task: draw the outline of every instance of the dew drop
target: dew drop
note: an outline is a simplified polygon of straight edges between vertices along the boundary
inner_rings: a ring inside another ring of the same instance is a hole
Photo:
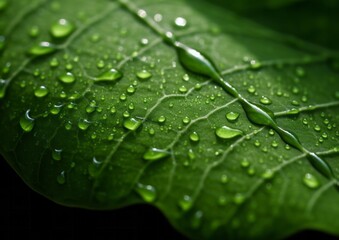
[[[182,93],[187,93],[188,89],[184,86],[180,86],[182,87],[179,87],[179,92]]]
[[[220,179],[221,183],[226,184],[229,180],[227,175],[225,174],[223,174]]]
[[[271,98],[270,100],[268,97],[264,96],[263,95],[260,99],[260,103],[265,104],[263,105],[268,105],[272,104]]]
[[[123,76],[122,72],[121,72],[118,70],[113,68],[101,74],[95,78],[95,82],[113,82],[118,80],[122,78]]]
[[[95,178],[99,176],[102,164],[102,162],[97,160],[97,158],[95,157],[93,157],[92,161],[88,166],[88,172],[91,177]]]
[[[240,114],[235,112],[230,112],[226,114],[226,119],[231,122],[233,122],[237,120],[238,119]]]
[[[277,148],[278,146],[278,142],[277,141],[273,141],[271,144],[271,145],[273,148]]]
[[[246,168],[250,166],[250,162],[249,161],[245,159],[245,161],[244,159],[241,163],[241,166],[244,168]]]
[[[157,196],[156,190],[155,187],[154,187],[150,185],[146,185],[139,183],[138,183],[135,190],[141,196],[144,201],[149,203],[154,202]]]
[[[0,99],[4,98],[6,93],[6,87],[8,83],[8,80],[6,80],[0,79]]]
[[[50,109],[50,113],[54,115],[56,115],[60,113],[62,106],[63,105],[55,105]]]
[[[197,132],[194,132],[190,134],[190,140],[193,142],[197,142],[201,139],[200,138]]]
[[[48,42],[40,42],[38,45],[34,46],[28,50],[28,54],[29,54],[36,57],[41,56],[47,55],[55,52],[57,49],[54,45]]]
[[[170,155],[169,152],[163,149],[153,148],[149,148],[151,149],[147,150],[143,156],[143,159],[147,161],[156,161],[164,158]]]
[[[196,156],[193,150],[191,149],[189,149],[187,154],[190,160],[193,160],[197,157]]]
[[[90,125],[90,122],[86,119],[80,119],[78,123],[79,130],[80,129],[84,131],[87,130]]]
[[[237,193],[233,198],[233,202],[238,205],[242,204],[245,200],[245,196],[241,193]]]
[[[58,175],[56,179],[59,184],[61,185],[65,184],[66,180],[65,171],[61,171],[63,172],[59,172],[61,173]]]
[[[158,119],[159,124],[160,123],[164,123],[166,121],[166,117],[164,116],[160,116]]]
[[[187,24],[187,20],[185,18],[181,17],[177,17],[174,22],[175,26],[179,28],[185,28]]]
[[[35,38],[39,35],[40,31],[39,27],[38,26],[34,26],[32,27],[31,27],[28,33],[30,37]]]
[[[75,26],[67,20],[65,19],[60,19],[55,23],[51,25],[50,31],[51,35],[55,38],[63,38],[68,36],[75,30]]]
[[[250,86],[249,87],[247,90],[249,93],[255,93],[256,92],[256,88],[252,85]]]
[[[186,116],[186,118],[185,116],[182,121],[184,124],[188,124],[192,121],[191,120],[190,118]]]
[[[316,132],[320,132],[321,131],[321,127],[319,125],[315,125],[314,128],[314,129]]]
[[[67,73],[61,75],[57,78],[62,82],[68,84],[73,83],[75,81],[75,77],[71,72],[67,72]]]
[[[319,183],[316,177],[313,175],[309,173],[308,173],[304,175],[303,179],[303,183],[308,187],[312,189],[318,188],[319,187]]]
[[[135,87],[132,85],[130,85],[127,89],[127,93],[132,94],[135,92]]]
[[[179,206],[183,211],[187,211],[191,209],[193,205],[193,199],[188,195],[184,195],[182,199],[180,200],[178,204],[179,204]]]
[[[21,117],[20,121],[20,125],[22,129],[26,132],[28,132],[32,131],[33,128],[35,123],[35,119],[30,116],[30,110],[27,110],[24,116],[22,117]]]
[[[34,95],[39,98],[45,97],[49,92],[50,91],[46,88],[48,87],[42,86],[39,87],[39,88],[34,91]]]
[[[271,179],[274,177],[274,171],[270,169],[266,170],[265,170],[263,174],[262,173],[261,177],[266,180]]]
[[[137,71],[136,75],[139,79],[144,80],[146,80],[152,77],[152,74],[146,70],[143,70],[138,72]]]
[[[244,133],[241,130],[230,128],[226,126],[222,126],[221,128],[217,128],[215,132],[218,137],[222,139],[231,139],[238,136],[242,135]]]
[[[185,81],[189,81],[189,75],[188,74],[184,74],[182,78],[184,82]]]
[[[61,159],[62,149],[54,149],[52,152],[52,158],[57,161],[60,161]]]
[[[131,131],[135,131],[136,130],[141,126],[142,122],[142,121],[139,120],[134,118],[130,118],[126,120],[125,120],[123,124],[123,126],[127,129]]]
[[[203,212],[201,211],[196,211],[193,216],[191,223],[191,227],[194,229],[198,229],[200,227],[202,220],[203,216]]]

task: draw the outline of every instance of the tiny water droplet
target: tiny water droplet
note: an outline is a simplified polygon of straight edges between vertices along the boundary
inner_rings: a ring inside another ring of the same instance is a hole
[[[57,78],[62,82],[68,84],[73,83],[75,81],[75,77],[71,72],[67,72],[67,73],[61,75]]]
[[[72,23],[65,19],[60,19],[55,23],[51,25],[50,31],[51,35],[55,38],[63,38],[68,36],[75,30],[75,26]]]
[[[215,132],[218,137],[222,139],[231,139],[235,137],[237,137],[243,134],[244,133],[240,130],[231,128],[226,126],[222,126],[221,128],[217,128]]]
[[[256,92],[256,88],[252,85],[250,86],[249,87],[247,90],[249,93],[255,93]]]
[[[131,131],[135,131],[136,130],[141,126],[142,122],[142,121],[139,120],[134,118],[130,118],[126,120],[125,120],[123,124],[123,126],[127,129]]]
[[[271,144],[271,145],[273,148],[277,148],[278,146],[278,142],[277,141],[273,141]]]
[[[62,106],[63,105],[55,105],[50,109],[50,113],[54,115],[56,115],[60,113]]]
[[[250,166],[250,162],[248,160],[244,159],[241,163],[241,166],[244,168],[246,168]]]
[[[169,156],[170,155],[169,152],[163,149],[153,148],[149,148],[151,149],[147,150],[143,156],[143,159],[149,161],[156,161],[164,158]]]
[[[239,117],[240,114],[235,112],[230,112],[226,114],[226,117],[228,121],[232,122],[236,121]]]
[[[194,160],[196,157],[196,156],[193,150],[191,149],[189,149],[188,152],[188,156],[190,160]]]
[[[6,93],[6,87],[8,83],[8,80],[0,79],[0,99],[4,98]]]
[[[185,116],[182,121],[184,124],[188,124],[192,121],[191,120],[190,118],[186,116],[186,118]]]
[[[64,171],[60,172],[60,173],[57,177],[56,179],[58,183],[62,185],[63,184],[65,184],[66,180],[65,171]]]
[[[182,93],[186,93],[188,90],[185,86],[181,86],[179,89],[179,92]]]
[[[31,27],[28,33],[30,37],[35,38],[39,35],[40,31],[39,27],[38,26],[34,26],[32,27]]]
[[[33,128],[35,123],[35,119],[30,116],[30,110],[27,110],[24,116],[22,117],[21,117],[20,121],[20,125],[22,129],[26,132],[28,132],[32,131]]]
[[[142,80],[146,80],[152,77],[152,74],[146,70],[143,70],[136,73],[136,74],[138,78]]]
[[[48,87],[42,86],[39,87],[39,88],[34,91],[34,95],[39,98],[45,97],[49,92],[50,91],[46,88]]]
[[[184,195],[182,199],[178,202],[180,203],[178,203],[180,208],[184,211],[188,211],[193,205],[193,199],[188,195]]]
[[[233,202],[238,205],[242,204],[245,200],[245,196],[241,193],[237,193],[233,198]]]
[[[200,227],[202,220],[203,216],[203,212],[201,211],[196,211],[193,216],[191,223],[191,227],[194,229],[198,229]]]
[[[61,159],[62,149],[54,149],[52,152],[52,158],[57,161],[60,161]]]
[[[260,99],[260,103],[265,104],[263,105],[268,105],[272,104],[271,98],[270,100],[268,97],[264,96],[263,95]]]
[[[123,76],[122,72],[121,72],[118,70],[113,68],[101,74],[95,78],[95,82],[113,82],[118,80],[122,78]]]
[[[226,184],[229,180],[227,175],[225,174],[223,174],[220,179],[221,181],[221,183]]]
[[[266,169],[262,175],[261,175],[263,179],[268,180],[268,179],[272,179],[273,178],[275,173],[274,172],[273,170],[269,169],[267,171]]]
[[[126,101],[127,97],[125,93],[122,93],[119,98],[121,101]]]
[[[316,132],[320,132],[321,131],[321,127],[319,125],[315,125],[314,128],[314,129]]]
[[[154,187],[150,185],[146,185],[139,183],[138,183],[135,190],[136,190],[137,193],[142,197],[144,201],[149,203],[154,202],[157,196],[156,190],[155,187]]]
[[[127,93],[132,94],[135,92],[135,87],[132,85],[130,85],[127,89]]]
[[[54,45],[48,42],[40,42],[38,45],[34,46],[28,50],[28,54],[29,54],[36,57],[41,56],[47,55],[55,52],[57,49]]]
[[[190,134],[190,140],[193,142],[198,142],[200,139],[199,134],[196,132],[194,132]]]
[[[79,130],[80,129],[84,131],[87,130],[90,125],[90,122],[86,119],[80,119],[78,123]]]
[[[303,182],[306,186],[312,189],[318,188],[319,186],[319,182],[315,176],[309,173],[308,173],[304,175]]]

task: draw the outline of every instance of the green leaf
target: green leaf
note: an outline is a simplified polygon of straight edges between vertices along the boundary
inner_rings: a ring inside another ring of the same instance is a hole
[[[0,91],[0,152],[26,183],[45,196],[63,205],[95,209],[112,209],[138,203],[147,203],[159,208],[176,228],[191,238],[212,239],[246,239],[281,238],[303,229],[315,229],[339,236],[338,208],[339,142],[339,108],[338,57],[329,51],[280,34],[273,33],[232,13],[216,8],[205,2],[142,0],[133,2],[117,1],[61,0],[57,2],[37,0],[28,3],[19,0],[3,6],[0,23],[2,54],[0,61],[1,70]]]

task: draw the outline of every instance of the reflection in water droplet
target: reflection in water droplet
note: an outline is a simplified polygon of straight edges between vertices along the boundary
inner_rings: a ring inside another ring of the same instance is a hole
[[[38,45],[34,46],[28,50],[28,53],[33,56],[37,57],[39,56],[43,56],[49,54],[54,53],[57,49],[54,45],[48,42],[40,42]]]
[[[21,117],[20,121],[20,125],[22,129],[26,132],[30,132],[33,128],[35,123],[35,119],[30,116],[30,110],[27,110],[24,116],[22,117]]]
[[[68,36],[75,30],[75,26],[67,20],[65,19],[59,19],[58,21],[51,26],[50,31],[51,35],[55,38],[63,38]]]
[[[138,183],[136,189],[135,189],[138,194],[143,198],[143,200],[149,203],[154,202],[156,198],[157,194],[156,195],[156,190],[153,186],[149,185],[145,185],[140,183]]]
[[[168,151],[162,149],[152,148],[148,150],[147,150],[143,156],[144,160],[150,161],[154,161],[162,159],[170,155]]]
[[[217,128],[215,132],[218,137],[222,139],[231,139],[235,137],[237,137],[243,134],[244,133],[240,130],[231,128],[226,126],[222,126],[221,128]]]
[[[318,188],[319,187],[319,183],[316,177],[313,175],[309,173],[308,173],[304,175],[303,182],[306,186],[312,189]]]
[[[113,68],[101,74],[95,78],[95,82],[113,82],[118,80],[122,78],[123,76],[123,74],[118,70]]]
[[[48,87],[42,86],[39,87],[39,88],[34,91],[34,95],[39,98],[45,97],[49,92],[50,91],[46,88]]]
[[[125,120],[123,124],[123,126],[127,129],[131,131],[135,131],[136,130],[141,126],[142,122],[142,121],[139,120],[134,118],[130,118],[126,120]]]
[[[193,199],[188,195],[184,195],[182,199],[178,202],[180,203],[178,203],[180,208],[184,211],[188,211],[193,205]]]

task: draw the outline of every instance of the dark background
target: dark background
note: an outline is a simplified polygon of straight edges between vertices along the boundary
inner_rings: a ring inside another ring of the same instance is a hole
[[[163,216],[157,209],[144,205],[132,206],[125,208],[112,211],[94,211],[65,207],[57,204],[36,193],[23,183],[23,182],[0,156],[1,207],[0,212],[0,240],[15,239],[23,239],[22,235],[26,239],[62,240],[75,239],[93,239],[132,240],[134,239],[185,240],[186,238],[176,232]],[[293,236],[287,240],[315,239],[328,240],[335,240],[339,239],[328,235],[312,231],[304,231]]]

